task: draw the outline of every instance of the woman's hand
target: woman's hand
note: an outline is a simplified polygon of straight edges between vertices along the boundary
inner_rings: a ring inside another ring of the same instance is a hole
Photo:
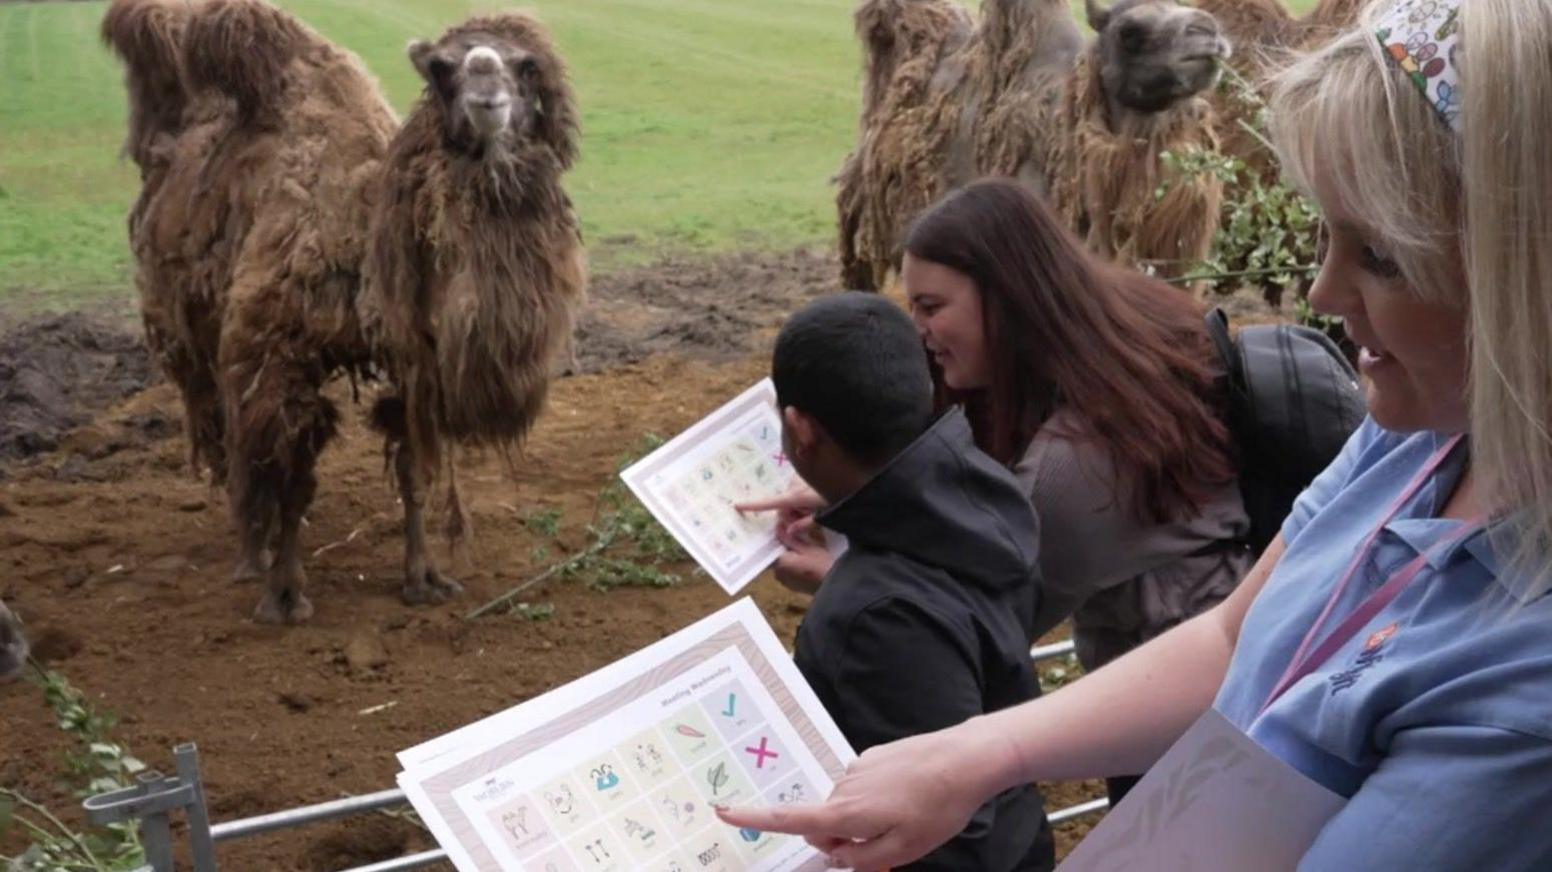
[[[874,747],[853,762],[823,805],[718,809],[719,818],[733,826],[799,835],[828,856],[831,866],[853,868],[863,872],[899,866],[919,859],[963,830],[976,810],[1004,785],[1019,782],[1019,763],[1014,745],[979,717],[958,726]]]
[[[777,580],[790,590],[811,595],[816,592],[835,560],[824,542],[823,533],[814,522],[813,515],[825,506],[825,500],[799,478],[786,493],[772,499],[734,505],[739,512],[777,511],[776,537],[787,549],[777,560],[773,569]]]

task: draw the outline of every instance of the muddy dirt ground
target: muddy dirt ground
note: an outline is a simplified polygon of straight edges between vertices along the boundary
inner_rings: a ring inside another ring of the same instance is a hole
[[[586,528],[623,457],[640,450],[645,433],[670,436],[763,375],[770,338],[785,314],[815,295],[835,290],[829,255],[802,253],[676,261],[595,279],[590,310],[579,331],[579,372],[557,381],[550,405],[511,474],[493,457],[461,460],[460,484],[475,527],[466,555],[440,558],[468,588],[460,600],[440,607],[408,608],[399,602],[400,514],[384,473],[380,443],[363,428],[346,384],[333,388],[349,424],[321,461],[321,487],[305,531],[314,620],[290,630],[255,624],[249,617],[260,591],[228,580],[235,551],[223,498],[187,470],[178,398],[143,359],[136,325],[122,313],[75,314],[13,324],[0,345],[0,595],[24,618],[40,657],[121,720],[115,736],[149,764],[170,771],[170,748],[188,740],[199,745],[214,820],[226,820],[390,787],[397,769],[393,752],[548,690],[619,658],[729,603],[725,593],[687,564],[671,567],[685,578],[676,586],[593,589],[581,578],[547,582],[521,597],[548,619],[501,612],[466,622],[464,612],[526,580],[587,543]],[[244,870],[338,870],[428,847],[431,840],[410,821],[381,814],[224,845],[222,868]],[[80,819],[69,787],[61,783],[71,739],[59,730],[36,687],[17,682],[0,687],[0,783]],[[790,641],[803,612],[803,600],[764,576],[749,589],[780,634]],[[1060,808],[1097,794],[1094,784],[1048,786],[1049,808]],[[1063,848],[1088,829],[1086,821],[1062,828]],[[21,846],[14,832],[0,844],[1,855]]]

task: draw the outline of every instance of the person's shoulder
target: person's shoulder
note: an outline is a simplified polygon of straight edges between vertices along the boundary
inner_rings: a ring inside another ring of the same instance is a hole
[[[1354,513],[1365,516],[1383,506],[1383,501],[1400,491],[1415,474],[1427,464],[1429,457],[1450,438],[1432,431],[1401,433],[1384,429],[1371,416],[1366,416],[1328,467],[1317,476],[1296,499],[1282,527],[1282,533],[1291,551],[1305,529],[1327,514],[1325,536],[1345,529],[1354,519]]]
[[[1115,477],[1114,464],[1110,456],[1097,441],[1085,437],[1086,422],[1082,415],[1068,408],[1061,408],[1054,412],[1036,432],[1015,464],[1013,471],[1021,483],[1038,491],[1058,493],[1077,487],[1101,486],[1109,488]]]

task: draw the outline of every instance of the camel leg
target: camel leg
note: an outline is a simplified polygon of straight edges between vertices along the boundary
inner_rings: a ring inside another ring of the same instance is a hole
[[[183,391],[187,418],[186,431],[190,444],[192,460],[197,469],[208,472],[212,481],[217,484],[224,484],[227,476],[225,434],[221,397],[213,373],[206,370],[195,374]]]
[[[307,620],[314,611],[303,592],[306,582],[301,550],[301,524],[317,490],[316,462],[323,449],[336,432],[338,412],[322,394],[315,373],[273,363],[248,381],[256,385],[251,397],[238,399],[228,417],[232,502],[243,540],[243,561],[251,566],[267,567],[267,587],[253,615],[258,622],[292,624]],[[266,545],[274,548],[273,561],[266,560]]]
[[[313,614],[314,608],[303,592],[307,579],[303,568],[300,536],[303,519],[317,491],[316,464],[321,452],[337,431],[338,413],[333,404],[321,395],[321,385],[308,376],[291,371],[284,395],[285,408],[278,420],[306,422],[292,430],[268,426],[260,429],[272,437],[273,455],[281,474],[281,485],[275,502],[277,523],[274,562],[269,571],[269,586],[256,610],[255,617],[259,622],[295,624],[308,620]]]
[[[858,250],[858,236],[862,222],[861,183],[861,157],[854,153],[849,156],[835,179],[838,187],[837,198],[838,222],[838,248],[841,265],[840,279],[844,289],[853,290],[876,291],[881,287],[875,280],[873,265]]]
[[[241,551],[236,580],[267,578],[267,587],[254,613],[255,620],[262,623],[283,624],[306,620],[312,613],[312,606],[301,592],[306,580],[301,566],[299,532],[302,516],[316,488],[309,457],[305,468],[289,471],[274,459],[256,460],[250,453],[253,447],[238,441],[232,453],[231,501],[241,540]],[[268,546],[273,538],[276,546],[273,561]]]
[[[207,360],[179,345],[160,348],[164,370],[179,389],[183,402],[185,417],[185,436],[189,443],[190,461],[196,472],[208,471],[212,486],[228,485],[228,448],[223,405],[212,359]],[[243,583],[260,580],[270,567],[272,555],[269,548],[274,526],[273,517],[263,512],[254,512],[234,502],[234,516],[238,519],[240,552],[231,577],[233,582]],[[239,471],[237,477],[245,484],[234,484],[233,490],[243,489],[254,479]],[[250,508],[257,509],[263,504],[258,503]],[[157,335],[149,325],[148,332]]]
[[[317,483],[313,468],[316,456],[304,457],[300,468],[294,471],[280,500],[280,512],[274,564],[270,569],[268,590],[255,611],[255,619],[262,623],[293,624],[305,621],[314,614],[313,606],[303,592],[307,579],[302,563],[300,536],[301,523],[316,491]]]
[[[223,409],[218,387],[210,369],[193,362],[176,373],[184,403],[186,436],[190,445],[190,460],[196,470],[208,469],[213,485],[228,484],[227,451]],[[239,538],[239,554],[231,576],[233,583],[246,583],[260,580],[271,564],[270,542],[274,525],[272,512],[265,511],[267,502],[252,493],[233,503]],[[264,486],[254,470],[236,473],[240,482],[233,483],[233,493]]]
[[[272,513],[264,511],[261,516],[244,523],[240,532],[240,552],[232,574],[232,582],[237,583],[255,582],[263,578],[273,565],[273,552],[269,547],[275,525]]]
[[[272,545],[277,527],[279,473],[273,469],[251,468],[239,458],[240,470],[232,481],[233,505],[239,528],[239,554],[232,575],[233,583],[257,582],[264,579],[274,564]]]
[[[442,575],[432,563],[426,541],[424,517],[427,483],[410,446],[406,442],[396,451],[395,463],[405,515],[404,526],[406,548],[405,565],[405,580],[401,595],[406,604],[414,605],[442,603],[462,591],[462,587],[455,581]]]

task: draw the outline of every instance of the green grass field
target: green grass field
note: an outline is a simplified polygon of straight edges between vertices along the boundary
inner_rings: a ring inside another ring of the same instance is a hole
[[[828,237],[831,221],[827,180],[850,145],[854,128],[858,58],[849,29],[850,0],[542,0],[531,4],[551,27],[571,67],[584,115],[583,159],[568,180],[599,268],[651,257],[666,249],[786,248]],[[71,299],[125,291],[130,270],[123,218],[139,184],[133,166],[118,157],[126,111],[119,66],[95,38],[103,2],[0,4],[0,292],[31,291]],[[427,0],[288,0],[282,3],[324,34],[360,54],[399,111],[409,108],[420,85],[402,52],[412,36],[436,37],[444,27],[489,4]]]
[[[850,0],[527,0],[551,27],[571,67],[584,117],[583,156],[568,185],[582,215],[596,270],[644,261],[670,250],[784,249],[830,239],[834,213],[828,180],[853,141],[859,89],[859,56],[850,28]],[[118,157],[126,111],[119,67],[95,36],[104,2],[0,3],[0,306],[42,299],[66,304],[128,293],[130,268],[123,217],[138,187],[134,167]],[[403,45],[415,36],[434,38],[444,27],[495,4],[462,0],[280,0],[288,8],[327,36],[359,53],[401,113],[415,100],[420,84],[403,55]]]

